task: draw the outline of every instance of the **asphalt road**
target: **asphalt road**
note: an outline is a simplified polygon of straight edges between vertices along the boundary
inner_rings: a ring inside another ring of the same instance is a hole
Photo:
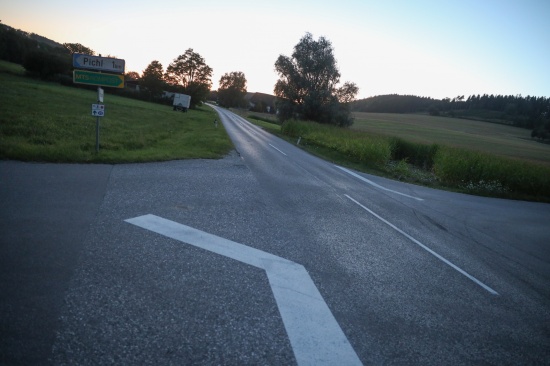
[[[237,150],[223,159],[123,165],[65,165],[0,162],[0,333],[0,364],[128,364],[271,365],[314,364],[370,364],[548,364],[550,352],[550,205],[476,197],[434,190],[349,171],[316,158],[250,124],[233,114],[219,108],[220,117]]]

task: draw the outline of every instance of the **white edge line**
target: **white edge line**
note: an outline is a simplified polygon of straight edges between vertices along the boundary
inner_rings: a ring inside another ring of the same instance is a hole
[[[335,166],[335,167],[371,185],[377,188],[390,192],[419,201],[423,201],[424,199],[418,197],[412,196],[396,191],[389,189],[378,184],[366,178],[347,169],[343,167],[336,165]]]
[[[271,144],[269,144],[270,146],[282,154],[286,156],[288,155],[273,145]]]
[[[389,226],[400,233],[419,246],[437,258],[457,271],[475,283],[480,286],[493,295],[499,295],[499,293],[479,280],[451,262],[429,248],[417,240],[394,225],[380,216],[357,201],[351,197],[349,195],[345,194],[346,197],[365,210]]]

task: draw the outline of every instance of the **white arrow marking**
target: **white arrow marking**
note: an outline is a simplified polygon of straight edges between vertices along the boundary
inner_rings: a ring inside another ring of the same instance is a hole
[[[253,248],[150,214],[125,220],[127,222],[162,235],[253,266],[265,270],[298,364],[303,365],[362,365],[357,355],[304,267],[299,264],[257,249]]]

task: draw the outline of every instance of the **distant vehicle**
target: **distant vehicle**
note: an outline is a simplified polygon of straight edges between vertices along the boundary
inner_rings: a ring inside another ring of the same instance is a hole
[[[181,111],[185,112],[189,109],[191,98],[192,97],[188,95],[175,93],[174,95],[173,108],[174,111]]]

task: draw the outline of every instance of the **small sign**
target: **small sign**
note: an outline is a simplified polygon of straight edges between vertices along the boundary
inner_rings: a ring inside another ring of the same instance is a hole
[[[105,105],[99,104],[92,104],[92,116],[99,117],[104,117],[105,113]]]
[[[99,103],[103,103],[104,101],[104,90],[100,87],[98,87],[98,101]]]

